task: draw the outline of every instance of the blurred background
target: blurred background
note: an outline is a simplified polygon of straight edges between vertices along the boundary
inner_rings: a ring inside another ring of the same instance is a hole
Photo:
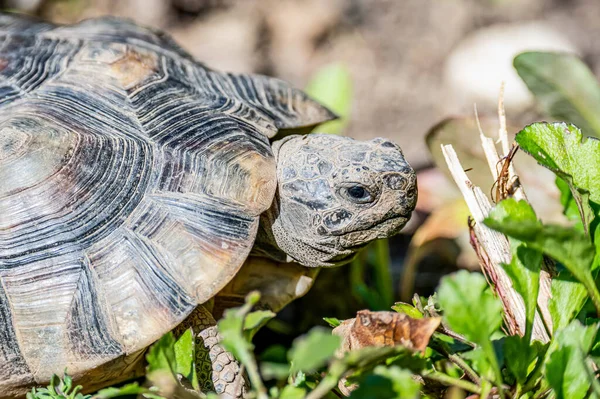
[[[351,75],[353,90],[351,119],[343,134],[358,138],[386,137],[399,141],[414,167],[423,167],[430,161],[423,137],[434,122],[450,114],[472,113],[473,99],[477,99],[480,112],[483,105],[470,85],[491,90],[492,106],[496,100],[499,84],[497,70],[510,67],[510,57],[505,57],[508,51],[526,47],[570,48],[578,52],[600,73],[600,3],[596,0],[4,0],[0,2],[4,9],[21,10],[59,23],[71,23],[87,18],[104,15],[115,15],[130,18],[139,23],[162,29],[171,34],[180,45],[198,59],[217,69],[238,72],[253,72],[276,76],[289,81],[298,87],[305,87],[312,76],[322,67],[331,63],[343,64]],[[507,82],[507,102],[511,99],[513,82]],[[462,54],[465,59],[455,59]]]
[[[293,337],[315,324],[324,324],[322,317],[350,318],[360,308],[387,309],[397,300],[409,301],[415,291],[421,295],[431,295],[442,275],[460,268],[478,269],[478,263],[468,244],[467,210],[440,160],[439,143],[454,143],[460,150],[470,177],[487,191],[493,183],[478,147],[477,129],[473,119],[473,106],[475,102],[486,134],[494,137],[498,128],[496,113],[500,82],[506,81],[505,104],[511,134],[535,120],[546,119],[511,65],[514,55],[526,50],[547,50],[573,53],[581,57],[595,75],[600,76],[600,1],[596,0],[2,0],[0,6],[5,10],[24,12],[59,23],[73,23],[86,18],[113,14],[166,31],[189,53],[212,68],[229,71],[259,73],[283,78],[328,104],[345,119],[326,130],[364,140],[382,135],[401,144],[406,157],[419,173],[419,206],[404,234],[384,242],[378,242],[348,267],[323,271],[312,291],[285,311],[257,336],[257,345]],[[523,174],[529,174],[529,197],[543,219],[552,221],[561,210],[553,184],[537,184],[553,177],[525,160]]]
[[[2,0],[2,8],[24,11],[56,22],[67,23],[102,15],[118,15],[164,30],[172,35],[180,45],[198,59],[217,69],[239,72],[256,72],[280,77],[304,88],[311,76],[323,66],[334,62],[344,64],[351,74],[354,91],[351,118],[344,134],[359,138],[385,136],[399,141],[415,168],[427,165],[429,161],[423,138],[433,122],[449,114],[472,111],[472,88],[455,87],[469,80],[484,88],[492,87],[492,98],[496,98],[499,84],[490,70],[510,66],[502,58],[510,47],[540,46],[575,49],[593,64],[600,60],[600,2],[593,0]],[[484,46],[462,61],[453,59],[456,50],[466,52],[465,46]],[[468,76],[477,69],[488,76]],[[488,38],[474,37],[485,33]],[[447,76],[462,73],[466,76]],[[515,89],[509,83],[507,90]]]

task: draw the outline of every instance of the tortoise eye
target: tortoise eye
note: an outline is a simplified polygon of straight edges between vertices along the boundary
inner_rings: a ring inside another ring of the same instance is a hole
[[[369,202],[373,200],[373,195],[364,187],[359,185],[356,185],[345,188],[345,196],[350,200],[354,202],[361,203],[365,203]]]

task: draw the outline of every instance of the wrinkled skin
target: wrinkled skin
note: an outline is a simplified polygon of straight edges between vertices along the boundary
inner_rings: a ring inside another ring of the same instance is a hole
[[[254,253],[283,262],[297,262],[308,267],[326,267],[342,265],[352,260],[357,251],[373,240],[396,235],[408,221],[416,203],[417,195],[415,172],[405,160],[399,147],[390,141],[379,138],[364,142],[356,141],[350,138],[330,135],[311,134],[304,136],[289,136],[273,144],[273,150],[277,158],[277,172],[278,188],[274,204],[261,218],[261,225]]]

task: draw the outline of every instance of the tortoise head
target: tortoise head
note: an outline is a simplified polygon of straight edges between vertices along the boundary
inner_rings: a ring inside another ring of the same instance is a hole
[[[397,145],[387,140],[379,138],[364,142],[334,135],[313,134],[302,136],[289,136],[272,144],[277,158],[277,171],[278,187],[276,200],[270,210],[263,216],[259,238],[268,234],[273,246],[287,254],[286,260],[294,260],[305,266],[336,266],[349,262],[360,249],[373,240],[396,235],[408,221],[416,203],[417,195],[415,172],[405,160],[401,150]]]

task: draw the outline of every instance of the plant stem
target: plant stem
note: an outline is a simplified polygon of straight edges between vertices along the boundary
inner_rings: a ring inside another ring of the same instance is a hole
[[[587,278],[583,279],[582,282],[587,289],[591,299],[596,309],[598,317],[600,317],[600,294],[593,278],[590,273],[589,279]]]
[[[478,375],[461,357],[456,354],[448,354],[449,360],[462,369],[465,373],[475,384],[480,385],[481,381]]]
[[[589,358],[584,361],[585,365],[585,369],[586,373],[591,385],[591,392],[594,394],[589,397],[596,397],[596,398],[600,397],[600,383],[596,377],[594,369],[596,364]]]
[[[267,391],[260,376],[254,355],[251,351],[244,347],[238,352],[239,360],[242,366],[246,367],[248,376],[253,389],[257,394],[257,399],[268,399]],[[252,308],[258,301],[260,298],[260,293],[257,291],[252,291],[245,297],[245,304],[236,311],[237,315],[242,318],[241,326],[243,327],[245,319]],[[241,327],[240,336],[243,337],[243,330]]]
[[[449,386],[455,386],[467,391],[477,394],[481,394],[481,388],[478,386],[468,381],[463,380],[455,378],[439,372],[433,372],[428,374],[424,374],[423,377],[424,378],[436,381]]]
[[[480,398],[485,398],[485,399],[489,398],[491,391],[492,393],[493,388],[493,384],[487,380],[483,379],[485,380],[482,380],[481,389],[481,393],[479,394]]]
[[[530,374],[522,389],[522,393],[526,393],[532,390],[537,386],[539,378],[542,376],[543,367],[545,363],[544,360],[545,354],[539,357],[538,361],[534,368]]]
[[[243,365],[247,368],[247,373],[252,387],[257,393],[257,399],[268,399],[267,391],[264,385],[260,376],[256,362],[253,356],[248,356],[244,361],[240,360]]]
[[[364,278],[364,259],[362,253],[358,253],[355,259],[351,262],[349,266],[349,275],[351,290],[352,295],[359,301],[363,301],[363,299],[359,292],[359,287],[367,287]]]
[[[540,318],[542,322],[542,324],[548,335],[549,338],[550,336],[550,339],[553,335],[552,327],[549,325],[549,321],[545,318],[541,308],[539,304],[537,304],[536,308],[540,315]]]
[[[463,370],[463,371],[476,385],[481,385],[481,380],[479,376],[459,355],[455,353],[450,349],[448,344],[442,341],[439,342],[442,352],[447,356],[450,361]]]
[[[475,349],[476,345],[469,341],[463,336],[455,332],[448,326],[446,322],[442,319],[441,323],[437,330],[439,333],[444,334],[453,338]],[[433,317],[443,317],[439,313],[434,310],[430,308],[427,311],[419,309],[423,314],[428,314]],[[447,352],[450,353],[450,351]]]
[[[425,310],[420,297],[419,295],[415,293],[413,296],[413,305],[418,309],[420,313],[425,314],[426,314]]]
[[[375,276],[375,285],[384,305],[389,306],[393,305],[394,296],[393,291],[391,271],[391,258],[390,258],[388,241],[385,239],[379,239],[373,243],[375,255],[375,262],[374,266]]]
[[[333,389],[334,389],[342,375],[333,374],[329,374],[318,384],[316,388],[309,393],[304,399],[319,399],[323,397]]]
[[[522,395],[522,390],[520,386],[518,384],[517,386],[514,395],[513,394],[513,399],[519,399]]]
[[[502,374],[498,362],[494,348],[491,341],[485,341],[481,342],[481,346],[484,352],[488,358],[494,371],[495,377],[495,382],[499,392],[500,398],[506,398],[503,385],[502,384]]]
[[[551,389],[547,389],[539,393],[535,396],[534,395],[534,399],[541,399],[549,395],[552,391]]]

